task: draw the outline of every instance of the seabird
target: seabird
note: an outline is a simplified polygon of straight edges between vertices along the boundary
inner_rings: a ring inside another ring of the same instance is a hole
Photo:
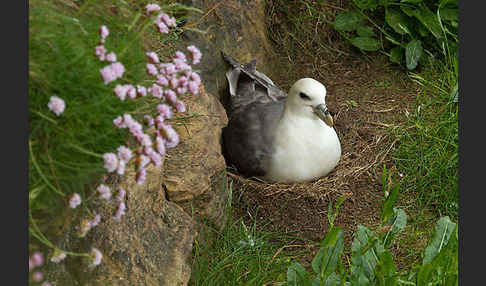
[[[303,78],[294,83],[287,94],[278,88],[268,76],[256,70],[256,59],[246,65],[242,65],[229,55],[222,53],[223,57],[231,66],[226,75],[229,86],[230,99],[227,109],[229,121],[227,126],[223,130],[223,144],[227,159],[242,175],[259,177],[269,182],[306,182],[325,176],[334,169],[340,160],[341,152],[340,141],[334,129],[333,119],[326,106],[325,98],[327,90],[323,84],[311,78]]]

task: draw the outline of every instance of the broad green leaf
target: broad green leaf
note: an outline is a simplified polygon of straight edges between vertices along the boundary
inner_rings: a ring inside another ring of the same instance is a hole
[[[432,239],[428,246],[426,248],[424,254],[423,265],[428,264],[440,253],[443,248],[448,242],[457,224],[450,220],[448,216],[444,216],[437,223],[435,229]]]
[[[333,27],[338,31],[352,31],[356,29],[362,24],[364,20],[360,14],[354,11],[351,11],[347,12],[342,12],[337,15],[334,20]]]
[[[405,53],[406,57],[406,65],[409,70],[413,70],[417,66],[418,62],[422,55],[423,51],[421,41],[417,39],[418,40],[413,40],[408,43],[406,47]]]
[[[422,0],[402,0],[399,2],[404,3],[420,3],[424,1]]]
[[[287,285],[292,286],[312,286],[310,278],[309,273],[306,272],[305,269],[300,263],[296,262],[290,266],[289,267],[287,271]]]
[[[351,246],[352,254],[351,259],[352,285],[370,285],[370,281],[373,281],[375,277],[376,265],[378,262],[378,258],[385,250],[383,246],[373,231],[362,225],[358,225],[358,228],[355,234],[355,238]]]
[[[400,6],[400,8],[407,16],[411,17],[415,17],[415,10],[407,6]]]
[[[400,64],[402,61],[404,51],[403,50],[400,46],[396,46],[390,50],[390,61],[396,63]]]
[[[354,4],[359,8],[363,10],[372,10],[376,9],[379,4],[378,0],[353,0]]]
[[[426,6],[422,4],[416,9],[415,10],[414,16],[433,34],[435,38],[439,39],[439,38],[443,37],[442,29],[439,21],[436,14],[429,10]]]
[[[322,245],[312,262],[312,267],[315,272],[324,280],[332,274],[336,269],[340,260],[343,249],[344,244],[343,233],[337,226],[331,230],[323,241]]]
[[[370,37],[375,35],[375,34],[372,27],[366,26],[359,26],[356,31],[359,36],[364,37]]]
[[[400,233],[405,228],[407,221],[407,216],[405,212],[401,209],[397,208],[393,208],[394,215],[384,224],[391,227],[391,229],[386,233],[384,237],[383,242],[385,248],[391,245],[391,244],[393,240],[399,232]]]
[[[440,16],[443,21],[453,21],[457,22],[458,20],[458,9],[444,8],[440,8],[439,11]]]
[[[382,222],[386,222],[391,218],[394,213],[393,211],[393,207],[397,199],[400,186],[400,183],[397,183],[392,189],[392,190],[388,195],[385,200],[382,207],[382,213],[381,218]]]
[[[457,8],[458,4],[458,0],[440,0],[439,5],[440,8],[444,7],[446,5],[456,6]]]
[[[340,279],[339,275],[335,273],[331,273],[331,275],[324,280],[323,286],[336,286],[340,285]],[[321,284],[316,284],[319,285]]]
[[[362,50],[369,51],[375,51],[379,50],[381,46],[380,41],[374,38],[368,37],[356,37],[351,40],[352,44]]]
[[[378,264],[380,271],[383,275],[385,278],[393,276],[396,272],[396,267],[394,263],[393,258],[390,252],[389,251],[385,251],[380,255],[379,260],[379,264]]]
[[[387,8],[385,12],[385,19],[386,23],[392,27],[394,31],[401,35],[410,34],[409,23],[407,16],[403,14],[400,10],[393,8]]]

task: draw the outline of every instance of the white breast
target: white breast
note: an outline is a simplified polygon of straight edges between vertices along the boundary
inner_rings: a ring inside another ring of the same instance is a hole
[[[268,181],[291,182],[302,182],[312,180],[326,175],[333,170],[339,161],[341,154],[341,145],[335,130],[317,118],[313,119],[302,117],[293,117],[284,115],[279,124],[275,133],[275,152],[268,163],[268,171],[265,177]]]

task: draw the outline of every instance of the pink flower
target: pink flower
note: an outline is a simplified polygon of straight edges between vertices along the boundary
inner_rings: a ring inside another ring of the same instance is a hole
[[[160,13],[157,18],[157,20],[164,22],[168,27],[174,27],[176,26],[176,22],[175,18],[171,17],[164,13]]]
[[[152,144],[152,142],[150,136],[146,134],[142,133],[138,138],[137,136],[137,139],[142,146],[151,146]]]
[[[117,169],[117,174],[121,176],[123,175],[125,171],[126,163],[125,161],[119,161]]]
[[[187,88],[185,87],[178,87],[176,90],[177,94],[182,95],[183,95],[187,92]]]
[[[117,220],[120,220],[121,218],[121,216],[125,215],[125,212],[126,206],[124,202],[120,202],[117,207],[117,209],[114,217],[113,218]]]
[[[149,63],[147,64],[146,65],[146,69],[148,74],[154,76],[158,74],[158,71],[155,65]]]
[[[100,184],[97,189],[98,193],[99,192],[101,200],[102,199],[109,200],[111,196],[111,191],[109,187],[103,184]]]
[[[104,61],[106,57],[106,53],[107,51],[103,45],[100,45],[95,47],[95,55],[98,56],[98,57],[100,61]]]
[[[161,7],[157,4],[148,4],[144,7],[146,8],[146,12],[149,13],[153,12],[160,11]]]
[[[117,58],[115,53],[114,52],[110,52],[110,53],[106,55],[106,60],[110,62],[116,62]]]
[[[132,158],[133,154],[131,150],[125,146],[122,145],[117,148],[118,154],[118,158],[120,161],[124,161],[127,162]]]
[[[103,40],[104,39],[109,35],[109,31],[108,28],[104,25],[102,25],[99,30],[100,34]]]
[[[32,276],[33,280],[37,282],[39,282],[43,280],[43,273],[38,271],[39,272],[34,272]]]
[[[114,87],[114,92],[117,97],[121,100],[124,101],[126,97],[127,93],[128,90],[126,85],[117,84],[115,88]]]
[[[91,222],[89,220],[85,219],[84,218],[81,222],[80,226],[78,227],[78,231],[77,233],[79,237],[84,237],[88,232],[91,228]]]
[[[94,227],[98,225],[101,220],[101,215],[98,214],[97,213],[91,221],[89,221],[91,227]]]
[[[175,58],[178,59],[183,60],[181,61],[186,62],[186,57],[184,53],[180,51],[176,51],[175,54]]]
[[[170,75],[176,72],[176,68],[174,64],[172,63],[164,63],[166,64],[162,64],[158,66],[162,69],[161,72],[167,75]]]
[[[125,69],[123,65],[119,62],[115,62],[110,65],[106,66],[100,70],[101,75],[105,83],[106,84],[107,84],[121,77],[125,71]]]
[[[136,162],[137,168],[139,170],[144,169],[147,164],[150,163],[150,159],[146,156],[142,154],[141,156],[140,154]]]
[[[198,83],[194,81],[190,81],[187,85],[188,88],[191,93],[191,94],[196,95],[199,93],[199,85]]]
[[[106,168],[108,172],[112,172],[115,171],[118,165],[118,161],[117,156],[113,153],[106,153],[103,155],[104,161],[104,168]]]
[[[167,148],[172,148],[178,145],[179,141],[179,137],[177,133],[172,127],[171,125],[162,123],[158,125],[160,132],[161,135],[166,139],[165,144]]]
[[[186,76],[182,76],[180,77],[179,78],[179,84],[181,87],[185,87],[186,86],[188,82],[188,78]]]
[[[80,205],[82,201],[80,195],[78,193],[74,193],[71,197],[69,203],[70,207],[74,209],[75,208],[79,205]]]
[[[146,177],[146,171],[145,169],[141,169],[137,171],[136,176],[136,180],[137,184],[141,184],[145,181]]]
[[[102,259],[102,255],[100,251],[96,248],[92,248],[90,258],[91,262],[89,266],[91,268],[96,266],[100,264]]]
[[[48,108],[58,116],[64,112],[66,106],[64,100],[56,96],[51,96],[48,104]]]
[[[127,92],[127,96],[132,99],[135,99],[136,97],[137,92],[134,86],[130,84],[128,84],[127,86],[126,84]]]
[[[179,80],[175,77],[171,79],[170,82],[170,86],[173,88],[177,88],[179,85]]]
[[[164,121],[165,120],[164,116],[163,116],[159,114],[159,115],[155,117],[154,122],[156,126],[156,129],[160,129],[161,128],[160,126],[164,124],[165,124]]]
[[[201,79],[198,73],[194,72],[190,72],[188,75],[188,79],[191,81],[195,82],[199,85],[201,83]]]
[[[164,93],[165,97],[168,102],[175,102],[177,99],[176,93],[172,90],[165,90]],[[169,118],[168,116],[167,118]]]
[[[163,92],[162,88],[158,85],[157,84],[153,84],[151,88],[148,89],[149,92],[155,97],[161,99],[162,97]]]
[[[198,48],[193,45],[187,47],[187,51],[188,49],[190,53],[190,57],[191,59],[193,64],[197,64],[199,63],[202,56],[202,54]]]
[[[170,106],[164,103],[165,104],[161,104],[157,105],[157,110],[160,115],[164,118],[168,119],[172,118],[172,116],[173,114]]]
[[[38,252],[36,252],[31,255],[31,259],[34,267],[38,267],[42,266],[43,262],[43,257],[42,253]]]
[[[175,105],[176,107],[177,112],[178,112],[182,113],[186,111],[186,106],[184,102],[180,100],[177,100]]]
[[[154,120],[152,116],[148,115],[144,115],[144,118],[147,123],[148,126],[153,126],[154,124]]]
[[[162,158],[159,153],[156,152],[151,148],[147,150],[148,155],[151,159],[152,163],[158,168],[161,166],[162,162]]]
[[[117,194],[116,199],[116,200],[121,202],[122,201],[124,200],[126,193],[126,191],[122,188],[120,187]]]
[[[122,77],[122,76],[125,71],[125,67],[120,62],[116,62],[112,64],[111,65],[112,69],[116,77],[118,78]]]
[[[169,32],[168,27],[165,23],[159,20],[157,20],[156,19],[155,24],[158,28],[160,33],[167,34]]]
[[[160,85],[164,86],[168,86],[169,81],[168,80],[165,76],[161,75],[158,75],[157,78],[157,83]]]
[[[137,93],[141,96],[143,97],[146,96],[147,92],[147,90],[145,86],[137,85]]]
[[[146,54],[148,58],[148,60],[152,63],[159,63],[160,61],[158,55],[154,52],[147,52]]]
[[[61,251],[57,249],[54,252],[54,253],[50,260],[51,262],[58,263],[66,258],[66,253]]]
[[[126,125],[125,125],[122,117],[120,116],[119,116],[113,120],[113,124],[118,128],[126,128]]]
[[[155,143],[155,147],[158,153],[163,156],[166,152],[165,145],[165,140],[160,136],[156,136]]]

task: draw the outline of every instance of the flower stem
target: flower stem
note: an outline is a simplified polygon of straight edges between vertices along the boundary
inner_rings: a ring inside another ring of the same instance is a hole
[[[29,149],[33,165],[43,180],[46,184],[48,186],[55,192],[61,195],[61,196],[65,196],[65,194],[61,191],[54,187],[45,176],[38,165],[32,150],[32,145],[30,139],[29,141]]]
[[[73,144],[69,144],[69,146],[70,146],[85,154],[93,156],[99,158],[103,158],[103,155],[101,155],[97,153],[92,152],[83,148]]]

